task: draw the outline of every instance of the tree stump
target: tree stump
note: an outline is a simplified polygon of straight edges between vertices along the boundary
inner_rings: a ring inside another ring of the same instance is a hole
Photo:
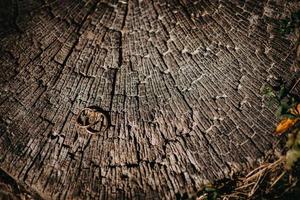
[[[272,146],[276,139],[273,133],[276,118],[274,114],[275,106],[268,107],[266,98],[261,91],[266,84],[273,84],[280,77],[288,81],[294,78],[288,70],[296,58],[293,49],[295,44],[278,33],[278,21],[282,13],[287,13],[291,3],[280,1],[234,0],[230,1],[220,0],[133,0],[63,0],[17,1],[11,3],[17,15],[12,16],[16,29],[0,28],[0,127],[0,167],[16,180],[29,186],[44,198],[55,199],[169,199],[191,197],[201,190],[206,183],[226,178],[238,172],[249,170]]]

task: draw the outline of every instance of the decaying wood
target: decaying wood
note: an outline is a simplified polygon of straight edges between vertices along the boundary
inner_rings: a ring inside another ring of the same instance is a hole
[[[16,179],[12,177],[4,171],[0,169],[0,199],[3,200],[24,200],[35,199],[35,200],[44,199],[48,197],[43,197],[39,195],[36,191],[33,190],[25,184],[23,184],[20,182],[16,181]]]
[[[274,107],[269,107],[261,90],[267,83],[272,84],[279,76],[289,81],[293,78],[288,69],[295,60],[294,43],[281,36],[278,32],[280,14],[287,12],[288,3],[284,1],[226,0],[151,0],[51,0],[29,1],[12,1],[19,16],[15,17],[12,30],[2,28],[0,42],[0,167],[17,179],[50,199],[154,199],[182,197],[195,194],[207,182],[224,178],[242,170],[247,170],[270,149],[276,139],[272,134],[275,122]]]

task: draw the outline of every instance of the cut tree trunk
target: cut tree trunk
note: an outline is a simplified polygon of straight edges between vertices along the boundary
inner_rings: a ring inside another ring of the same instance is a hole
[[[277,138],[272,134],[276,120],[274,114],[275,106],[268,107],[266,98],[261,91],[265,85],[274,83],[280,77],[287,81],[293,80],[293,75],[288,71],[295,60],[294,43],[280,35],[278,20],[288,9],[291,3],[281,1],[233,0],[229,1],[205,0],[151,0],[60,0],[20,1],[14,0],[6,4],[14,11],[9,21],[2,21],[0,44],[0,167],[18,182],[29,186],[44,198],[55,199],[170,199],[194,196],[206,183],[229,177],[235,173],[249,170],[272,146]]]

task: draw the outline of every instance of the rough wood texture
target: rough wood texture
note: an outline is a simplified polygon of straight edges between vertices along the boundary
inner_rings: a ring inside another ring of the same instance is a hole
[[[35,199],[33,200],[45,199],[45,198],[40,196],[37,192],[33,191],[31,188],[26,186],[26,184],[21,184],[23,183],[18,182],[12,177],[4,171],[0,169],[0,199],[3,200],[30,200]]]
[[[0,42],[0,167],[44,196],[53,199],[154,199],[182,197],[195,194],[207,182],[228,177],[236,172],[249,169],[272,145],[276,139],[272,134],[276,120],[273,107],[268,107],[260,89],[268,82],[272,83],[280,76],[288,80],[292,78],[288,70],[294,60],[293,43],[279,35],[277,20],[289,5],[284,1],[230,0],[201,0],[197,1],[183,0],[141,0],[137,1],[115,0],[57,0],[29,1],[14,1],[16,14],[24,13],[23,18],[14,16],[12,30],[2,28]]]

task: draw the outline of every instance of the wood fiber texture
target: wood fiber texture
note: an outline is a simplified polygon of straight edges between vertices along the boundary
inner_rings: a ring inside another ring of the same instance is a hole
[[[294,44],[280,35],[277,20],[287,9],[288,1],[226,0],[133,0],[50,0],[30,1],[10,1],[10,7],[13,11],[11,23],[3,21],[0,33],[0,167],[19,181],[29,186],[44,197],[51,199],[171,199],[192,196],[208,182],[229,177],[234,173],[247,170],[271,148],[276,139],[272,134],[276,120],[274,113],[275,107],[268,107],[266,98],[261,91],[266,84],[273,84],[275,79],[282,77],[287,80],[293,78],[288,70],[296,57],[292,51]]]

